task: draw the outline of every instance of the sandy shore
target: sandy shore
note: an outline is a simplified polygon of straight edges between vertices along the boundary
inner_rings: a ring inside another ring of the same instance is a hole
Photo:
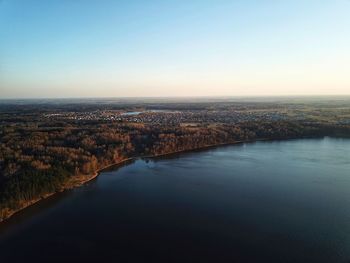
[[[249,143],[259,141],[266,141],[271,139],[255,139],[257,140],[245,141],[239,141],[209,145],[201,147],[191,149],[187,149],[171,152],[161,154],[144,156],[131,157],[122,159],[119,161],[105,166],[99,169],[90,175],[80,175],[72,177],[66,182],[58,192],[54,192],[46,194],[38,198],[28,201],[21,203],[19,208],[15,210],[11,210],[5,211],[5,215],[0,218],[0,223],[8,219],[15,214],[20,211],[34,204],[55,194],[61,192],[78,187],[96,178],[102,171],[107,169],[111,167],[124,165],[126,163],[138,159],[143,159],[162,158],[160,157],[175,155],[181,153],[208,149],[223,146],[233,145],[245,143]]]
[[[61,192],[78,187],[94,179],[104,170],[111,167],[116,166],[122,165],[129,161],[136,159],[134,158],[126,158],[112,164],[107,165],[99,169],[92,174],[90,175],[80,175],[72,177],[63,185],[59,191],[46,194],[41,196],[41,197],[20,203],[20,208],[19,208],[15,210],[9,210],[5,211],[5,216],[4,214],[2,218],[0,218],[0,222],[2,222],[8,219],[15,214],[32,205],[57,193]]]

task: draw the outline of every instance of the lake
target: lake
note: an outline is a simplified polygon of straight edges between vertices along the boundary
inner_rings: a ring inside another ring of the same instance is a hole
[[[126,166],[103,172],[99,177],[82,187],[62,193],[41,202],[19,213],[0,226],[0,262],[185,262],[350,262],[350,139],[325,138],[251,143],[220,147],[208,150],[181,154],[159,159],[147,160],[138,160]]]

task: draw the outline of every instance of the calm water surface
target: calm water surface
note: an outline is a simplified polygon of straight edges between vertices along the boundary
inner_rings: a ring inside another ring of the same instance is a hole
[[[182,154],[175,157],[148,161],[140,160],[115,170],[102,173],[96,180],[78,189],[64,193],[44,201],[20,213],[0,226],[0,262],[223,262],[350,262],[350,139],[318,139],[252,143],[218,148],[205,151]]]

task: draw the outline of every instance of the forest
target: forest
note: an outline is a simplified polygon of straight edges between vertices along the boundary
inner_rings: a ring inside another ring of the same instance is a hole
[[[201,148],[209,146],[261,139],[268,140],[274,140],[331,136],[350,136],[350,124],[336,124],[328,122],[291,120],[278,120],[242,121],[238,123],[210,123],[203,120],[195,125],[186,125],[161,123],[157,124],[99,120],[53,119],[42,118],[42,112],[33,110],[11,109],[7,108],[1,112],[0,143],[0,220],[4,219],[17,210],[31,202],[52,193],[64,190],[71,180],[80,176],[88,177],[100,169],[129,157],[153,156]]]

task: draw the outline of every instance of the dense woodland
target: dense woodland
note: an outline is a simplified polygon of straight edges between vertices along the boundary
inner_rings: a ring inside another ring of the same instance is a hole
[[[62,190],[70,179],[82,175],[89,175],[106,166],[130,157],[161,155],[174,152],[194,149],[214,145],[259,139],[285,139],[309,137],[336,136],[350,135],[350,126],[313,122],[292,121],[258,122],[245,122],[234,124],[215,124],[201,123],[194,127],[177,125],[153,125],[138,123],[132,123],[97,121],[60,121],[44,120],[29,111],[18,115],[7,113],[2,115],[0,133],[0,219],[5,217],[10,211],[18,209],[25,203],[50,193]]]

